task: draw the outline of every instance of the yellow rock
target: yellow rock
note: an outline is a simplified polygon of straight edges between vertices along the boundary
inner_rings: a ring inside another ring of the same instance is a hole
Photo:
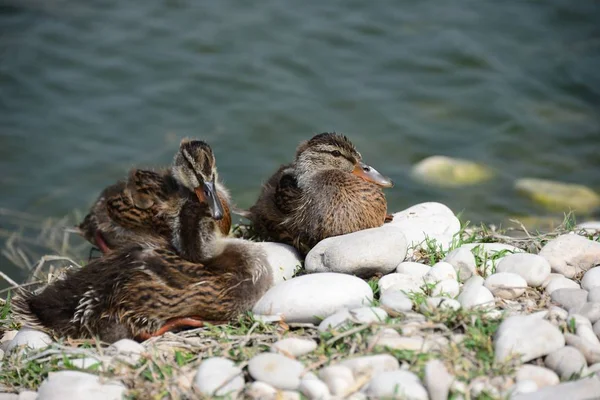
[[[553,211],[568,211],[572,210],[581,213],[587,213],[595,208],[600,206],[600,196],[591,189],[583,185],[558,182],[554,181],[530,178],[524,178],[516,181],[515,186],[517,190],[530,198],[535,202]]]
[[[471,161],[443,156],[431,156],[421,161],[413,167],[413,175],[419,179],[432,184],[447,187],[453,187],[471,185],[477,184],[490,179],[494,174],[488,167]]]

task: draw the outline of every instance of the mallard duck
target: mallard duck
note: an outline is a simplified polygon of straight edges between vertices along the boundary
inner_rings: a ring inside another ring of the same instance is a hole
[[[185,251],[180,254],[172,248],[163,248],[148,244],[134,244],[119,248],[79,269],[68,271],[65,278],[53,282],[37,295],[21,292],[13,300],[12,306],[17,320],[31,327],[47,331],[55,335],[77,338],[99,337],[102,341],[111,342],[124,338],[142,340],[182,327],[196,327],[208,322],[213,324],[225,322],[250,309],[272,284],[272,273],[263,250],[258,245],[240,239],[220,238],[212,209],[191,196],[184,200],[178,218],[182,227],[177,232],[177,241]]]
[[[213,218],[219,221],[220,232],[227,237],[231,228],[230,199],[228,192],[218,179],[215,158],[212,150],[208,144],[199,140],[183,139],[170,169],[158,172],[138,169],[131,170],[126,181],[121,181],[104,189],[86,217],[78,227],[78,231],[89,241],[105,253],[117,246],[122,246],[132,243],[151,242],[163,247],[169,243],[173,232],[177,227],[166,222],[169,215],[177,215],[182,196],[188,193],[195,193],[200,200],[208,203]]]
[[[263,186],[261,193],[255,205],[245,212],[239,212],[251,221],[255,232],[261,237],[290,244],[297,248],[301,253],[305,253],[317,243],[325,238],[383,225],[390,217],[387,213],[387,204],[382,188],[394,186],[392,181],[362,162],[360,154],[346,136],[335,133],[321,133],[298,146],[294,163],[282,166]]]

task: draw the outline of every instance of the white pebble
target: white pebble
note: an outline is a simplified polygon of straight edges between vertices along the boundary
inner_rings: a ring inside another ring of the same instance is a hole
[[[322,332],[326,331],[330,329],[336,329],[344,326],[349,324],[352,317],[348,309],[343,309],[324,319],[318,326],[318,330]]]
[[[453,266],[446,262],[442,261],[433,265],[428,273],[424,277],[425,283],[434,283],[439,282],[445,280],[457,280],[457,274]]]
[[[385,310],[392,316],[397,316],[404,312],[410,311],[412,308],[412,302],[408,296],[404,292],[398,291],[389,290],[381,294],[380,299],[380,306]]]
[[[253,309],[254,314],[269,315],[282,315],[286,322],[305,322],[318,323],[319,317],[324,318],[343,308],[353,308],[368,304],[373,300],[373,294],[371,288],[364,280],[350,275],[334,273],[321,273],[300,276],[281,283],[271,288],[257,303]]]
[[[483,287],[484,279],[479,276],[473,276],[465,283],[460,294],[457,299],[460,303],[462,307],[467,309],[479,306],[491,307],[494,303],[494,296],[487,288]]]
[[[357,357],[343,361],[338,364],[350,368],[355,376],[370,374],[373,376],[380,373],[399,369],[399,364],[396,358],[388,354],[380,354],[378,355]]]
[[[141,356],[145,351],[145,348],[139,343],[130,339],[122,339],[110,345],[108,349],[114,349],[119,355],[120,360],[130,364],[135,364],[140,360]]]
[[[421,311],[426,313],[426,311],[430,312],[434,311],[438,309],[447,310],[457,310],[461,307],[460,303],[456,300],[444,297],[428,297],[425,302],[421,304]]]
[[[548,284],[545,289],[546,293],[550,295],[556,290],[566,288],[576,289],[580,289],[580,285],[576,282],[570,279],[563,277],[560,278],[552,279]]]
[[[600,287],[597,286],[589,290],[588,298],[587,301],[590,302],[600,302]]]
[[[553,386],[542,388],[536,392],[518,395],[511,398],[511,400],[586,400],[595,399],[600,391],[600,380],[597,376],[585,379],[581,379],[574,381],[566,382]]]
[[[38,398],[38,394],[37,392],[25,390],[26,391],[22,391],[19,393],[18,400],[35,400]]]
[[[579,336],[568,333],[565,333],[564,336],[565,336],[566,344],[575,348],[583,355],[587,363],[589,364],[600,363],[600,344],[596,343],[591,343],[587,340]]]
[[[249,373],[255,380],[259,380],[269,384],[278,389],[287,390],[293,390],[297,389],[300,383],[300,377],[305,367],[299,362],[279,354],[273,353],[262,353],[255,356],[249,361],[248,368]]]
[[[416,278],[410,275],[396,273],[392,273],[382,277],[378,282],[379,289],[382,294],[389,290],[398,291],[402,291],[406,293],[415,292],[422,292],[421,287],[424,283],[423,283],[422,279]]]
[[[38,400],[56,400],[75,399],[98,400],[121,400],[124,394],[126,389],[121,383],[113,382],[106,382],[106,380],[98,376],[78,371],[60,371],[56,372],[50,372],[48,376],[40,386],[38,390]]]
[[[322,381],[315,377],[311,378],[307,378],[306,375],[301,381],[299,388],[299,391],[310,400],[329,400],[331,396],[328,386]]]
[[[460,281],[464,281],[472,276],[476,273],[476,261],[474,256],[470,249],[462,247],[453,250],[447,254],[443,261],[450,263],[454,268]]]
[[[413,262],[406,261],[401,263],[397,266],[396,271],[398,273],[409,275],[419,280],[423,278],[429,271],[431,267],[427,265],[421,263]]]
[[[516,378],[517,382],[524,381],[534,381],[539,388],[556,385],[561,381],[558,376],[553,370],[543,367],[534,365],[526,364],[518,368],[516,374]]]
[[[511,396],[517,394],[525,393],[529,393],[537,391],[539,389],[536,383],[536,382],[529,380],[523,380],[521,381],[516,383],[511,389]]]
[[[297,251],[294,247],[282,243],[266,242],[256,242],[255,244],[261,247],[266,254],[268,262],[272,270],[273,276],[273,283],[274,285],[292,278],[294,274],[302,265],[302,260]]]
[[[581,285],[583,289],[590,290],[596,287],[600,287],[600,267],[596,267],[592,268],[585,273],[581,281]],[[600,259],[598,262],[600,263]]]
[[[10,352],[14,349],[25,347],[32,349],[37,349],[44,348],[48,346],[53,342],[50,336],[43,332],[30,328],[24,327],[18,331],[18,332],[6,347],[6,352]]]
[[[273,344],[271,348],[272,351],[279,351],[285,355],[297,357],[314,351],[317,347],[316,341],[309,339],[298,338],[290,337],[278,341]]]
[[[581,272],[588,270],[596,265],[600,264],[600,242],[596,242],[574,234],[565,234],[547,243],[538,254],[550,262],[552,271],[560,273],[566,277],[571,278]]]
[[[562,379],[569,379],[575,374],[579,374],[587,365],[586,360],[579,350],[571,346],[565,346],[549,354],[545,359],[545,365],[556,372]]]
[[[578,336],[585,339],[591,343],[592,345],[600,347],[600,342],[594,333],[591,322],[585,317],[577,314],[573,314],[568,317],[569,321],[575,324],[577,337]]]
[[[349,367],[338,365],[333,365],[324,368],[319,371],[319,376],[329,389],[329,392],[334,395],[343,395],[354,385],[354,375]]]
[[[386,224],[381,227],[362,230],[348,234],[326,238],[318,243],[307,255],[305,261],[305,269],[309,272],[337,272],[365,276],[371,276],[376,273],[388,273],[394,270],[405,258],[408,247],[402,229],[390,224]]]
[[[277,390],[270,385],[264,382],[259,381],[255,381],[250,384],[245,391],[245,395],[250,399],[257,400],[272,400],[276,399],[277,395]]]
[[[448,371],[444,365],[440,360],[435,359],[427,362],[425,366],[425,373],[424,382],[429,394],[430,400],[446,400],[448,397],[450,387],[454,378]]]
[[[548,354],[561,348],[565,345],[565,340],[560,330],[549,322],[533,316],[512,316],[503,321],[495,334],[494,341],[495,357],[496,361],[501,362],[514,355],[520,354],[523,363]]]
[[[229,396],[235,398],[242,390],[245,384],[242,370],[234,364],[231,360],[220,357],[214,357],[202,361],[196,373],[194,380],[195,388],[202,394],[208,396]]]
[[[361,307],[350,310],[350,314],[353,322],[361,324],[376,322],[385,322],[388,316],[387,312],[381,308],[377,307]]]
[[[497,273],[506,272],[516,273],[526,280],[527,284],[532,287],[537,287],[542,285],[544,281],[548,278],[551,272],[551,268],[549,262],[544,258],[535,254],[521,253],[507,255],[497,264],[496,271]]]
[[[432,290],[432,296],[443,296],[453,298],[458,296],[460,290],[458,281],[453,279],[446,279],[438,282]]]
[[[507,272],[501,272],[490,275],[486,279],[484,285],[491,291],[494,296],[509,300],[517,298],[524,294],[527,284],[526,280],[518,274]]]
[[[588,292],[582,289],[574,288],[563,288],[552,291],[551,296],[552,301],[558,304],[564,308],[568,310],[572,309],[585,304],[588,297]]]
[[[599,320],[600,320],[600,303],[592,302],[588,302],[574,307],[568,310],[570,314],[577,314],[582,316],[588,319],[592,324]]]
[[[404,399],[409,400],[428,400],[428,394],[417,376],[413,373],[408,371],[399,370],[380,373],[372,378],[367,387],[367,395],[374,398]]]

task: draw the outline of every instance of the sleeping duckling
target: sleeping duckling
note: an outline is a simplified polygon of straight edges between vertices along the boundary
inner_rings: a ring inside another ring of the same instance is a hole
[[[328,237],[340,235],[383,225],[390,217],[387,213],[387,201],[381,188],[393,187],[392,181],[361,161],[361,156],[347,137],[336,133],[322,133],[299,145],[294,163],[282,166],[263,186],[262,191],[255,205],[246,212],[239,213],[251,220],[254,229],[261,237],[290,244],[305,254],[320,241]]]
[[[122,181],[106,188],[101,194],[83,221],[78,227],[78,231],[89,241],[105,253],[118,246],[143,242],[166,246],[171,240],[173,230],[178,228],[167,223],[170,215],[177,215],[181,202],[181,198],[191,192],[196,194],[201,201],[206,201],[210,207],[213,218],[219,221],[220,232],[225,236],[229,234],[231,222],[229,193],[219,181],[213,151],[207,143],[197,140],[183,139],[170,169],[158,172],[136,169],[131,171],[126,182]]]
[[[102,341],[111,342],[124,338],[143,340],[177,328],[202,326],[206,322],[223,323],[250,309],[272,284],[273,278],[265,253],[258,245],[238,239],[221,239],[211,206],[200,202],[191,193],[182,200],[178,218],[181,228],[175,231],[176,241],[182,250],[179,255],[172,247],[163,248],[150,244],[133,244],[118,248],[102,258],[94,260],[84,268],[68,271],[65,278],[52,283],[37,295],[22,292],[15,297],[12,304],[16,319],[29,326],[50,332],[57,336],[67,336],[75,338],[99,337]]]

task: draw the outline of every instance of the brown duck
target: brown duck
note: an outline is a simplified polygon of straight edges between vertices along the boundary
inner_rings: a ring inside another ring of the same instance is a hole
[[[393,183],[374,169],[361,161],[361,156],[347,137],[336,133],[322,133],[299,145],[294,163],[282,166],[263,186],[262,191],[255,205],[240,214],[251,220],[255,231],[264,238],[291,244],[304,254],[317,243],[325,238],[380,226],[392,216],[387,216],[387,202],[381,187],[391,187]]]
[[[104,189],[86,217],[78,227],[78,231],[89,241],[105,253],[116,247],[134,243],[154,243],[160,246],[164,246],[171,242],[173,230],[178,228],[172,223],[178,223],[176,219],[168,217],[178,213],[182,197],[191,192],[196,194],[200,201],[206,201],[214,219],[218,221],[221,234],[227,236],[231,227],[230,200],[228,192],[218,179],[214,154],[209,145],[199,140],[183,139],[170,169],[158,172],[138,169],[131,170],[128,178]]]
[[[55,335],[77,338],[98,337],[108,343],[124,338],[146,339],[177,328],[202,326],[205,322],[220,323],[227,321],[250,309],[272,284],[272,273],[264,253],[258,245],[238,239],[220,239],[218,225],[211,207],[191,194],[183,199],[178,218],[181,227],[176,230],[176,240],[182,250],[178,253],[172,248],[163,248],[145,244],[135,244],[117,248],[105,257],[94,260],[84,268],[70,271],[65,278],[54,282],[37,295],[22,292],[14,298],[12,304],[16,319],[29,326],[48,331]]]

